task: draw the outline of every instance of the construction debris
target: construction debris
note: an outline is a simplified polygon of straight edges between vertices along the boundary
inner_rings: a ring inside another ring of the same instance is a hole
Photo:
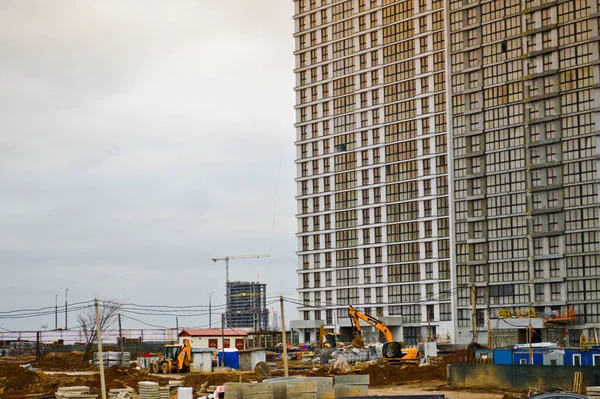
[[[126,388],[122,389],[110,389],[108,393],[108,398],[111,399],[129,399],[133,398],[134,393],[134,389],[132,388]]]
[[[98,395],[92,394],[90,392],[91,388],[86,386],[74,386],[72,387],[62,387],[57,389],[55,396],[58,399],[64,399],[62,398],[69,399],[94,399],[98,398]]]

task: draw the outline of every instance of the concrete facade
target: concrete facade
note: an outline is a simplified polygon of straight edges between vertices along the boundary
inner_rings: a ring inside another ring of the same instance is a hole
[[[298,221],[298,282],[300,299],[304,305],[299,308],[301,320],[323,320],[327,328],[336,328],[339,320],[346,318],[349,304],[375,317],[403,315],[402,336],[394,338],[412,344],[423,339],[453,330],[450,254],[449,188],[448,177],[444,10],[443,1],[348,0],[344,1],[295,0],[297,149]],[[306,340],[316,341],[317,329],[304,328],[299,333]]]
[[[566,329],[585,329],[600,321],[600,273],[597,170],[600,99],[599,1],[485,0],[295,0],[297,148],[298,292],[303,305],[298,312],[302,321],[323,320],[327,327],[338,327],[350,304],[375,317],[402,316],[401,340],[410,344],[427,337],[448,336],[451,343],[487,342],[488,322],[494,327],[500,308],[523,309],[532,306],[539,312],[562,312],[574,307],[578,318]],[[316,341],[316,329],[304,328],[301,332]]]
[[[268,324],[269,312],[266,306],[266,284],[262,284],[257,282],[241,282],[229,282],[227,291],[229,295],[228,306],[226,313],[227,321],[227,326],[234,328],[251,328],[254,330],[268,330]]]
[[[449,94],[450,105],[454,208],[453,217],[457,296],[457,335],[463,343],[472,340],[472,322],[484,339],[488,321],[496,319],[500,308],[524,309],[532,306],[539,312],[563,312],[573,307],[577,315],[573,329],[599,322],[600,310],[600,268],[598,227],[597,144],[600,70],[599,65],[598,1],[565,1],[519,0],[487,1],[450,0],[447,14],[449,23]],[[473,318],[471,290],[474,284],[477,310]]]

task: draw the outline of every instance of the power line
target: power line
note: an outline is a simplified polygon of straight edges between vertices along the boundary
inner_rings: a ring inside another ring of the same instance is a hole
[[[54,306],[46,306],[46,307],[35,309],[24,309],[10,310],[2,311],[1,310],[0,315],[12,313],[34,312],[37,312],[52,309],[53,312],[55,308]],[[69,306],[73,306],[82,305],[87,303],[88,304],[93,305],[94,301],[84,301],[82,302],[75,302],[71,304],[69,304]]]
[[[128,319],[133,320],[148,326],[157,328],[166,329],[171,329],[171,328],[163,326],[155,325],[148,323],[147,323],[143,321],[129,316],[123,315],[122,316],[122,317]]]

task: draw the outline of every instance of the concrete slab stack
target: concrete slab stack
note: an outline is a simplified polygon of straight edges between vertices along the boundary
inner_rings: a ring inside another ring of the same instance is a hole
[[[74,386],[72,387],[63,387],[58,389],[55,395],[56,399],[97,399],[99,395],[90,394],[90,387],[84,386]]]
[[[600,398],[600,386],[589,386],[587,387],[586,388],[586,395],[590,397],[591,398]]]
[[[344,397],[368,396],[369,375],[340,375],[335,377],[334,394],[336,399]]]
[[[242,384],[242,391],[243,399],[274,399],[273,385],[268,382],[264,382],[260,383],[250,383]]]
[[[169,399],[170,397],[170,386],[166,386],[162,387],[159,387],[160,399]]]
[[[225,394],[224,398],[227,399],[242,399],[243,397],[242,387],[242,383],[231,382],[227,382],[224,384],[225,388]]]
[[[139,382],[139,387],[140,399],[161,399],[160,397],[159,384],[155,382],[145,381],[141,381],[143,382]]]

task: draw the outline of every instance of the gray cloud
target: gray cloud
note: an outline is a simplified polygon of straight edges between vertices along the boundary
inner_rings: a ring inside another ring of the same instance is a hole
[[[71,301],[117,296],[137,303],[207,304],[206,291],[216,291],[214,297],[223,300],[224,265],[211,263],[210,257],[272,251],[272,259],[232,261],[232,279],[266,281],[269,292],[293,292],[296,286],[294,172],[292,3],[275,0],[220,2],[199,1],[46,1],[20,0],[0,2],[0,263],[5,277],[0,295],[1,310],[53,305],[55,295],[68,287]],[[40,323],[53,324],[51,316],[48,320],[0,321],[0,328],[39,328]],[[173,321],[148,318],[150,323],[165,324]],[[191,325],[204,324],[205,320],[190,320]],[[172,295],[155,295],[167,288]]]

